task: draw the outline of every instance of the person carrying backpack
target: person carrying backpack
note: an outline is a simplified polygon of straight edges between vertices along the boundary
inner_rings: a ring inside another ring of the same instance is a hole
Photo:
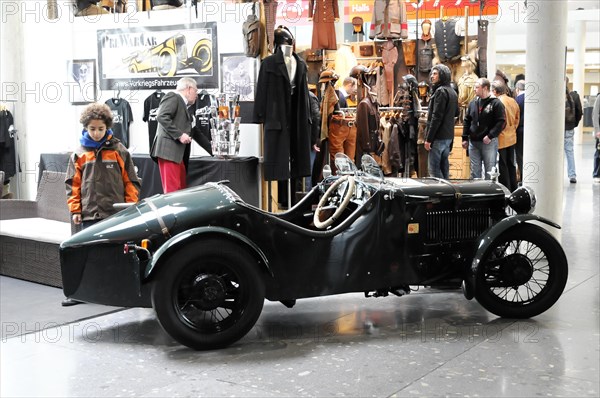
[[[573,147],[574,143],[574,129],[579,123],[583,115],[581,102],[578,93],[575,91],[569,92],[568,85],[565,90],[565,122],[564,145],[564,150],[567,163],[567,172],[570,183],[577,183],[576,174],[576,170]],[[568,77],[565,82],[568,84]]]

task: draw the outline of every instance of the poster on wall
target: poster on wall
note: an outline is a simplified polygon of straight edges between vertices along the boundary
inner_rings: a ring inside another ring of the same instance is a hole
[[[82,59],[80,60],[72,60],[67,62],[67,81],[73,88],[71,91],[71,104],[78,105],[91,103],[96,100],[96,73],[95,60],[91,59]]]
[[[241,53],[235,53],[233,54],[221,54],[220,58],[221,78],[221,92],[225,93],[232,96],[240,94],[240,102],[254,102],[255,90],[257,75],[257,59],[248,57]]]
[[[97,30],[98,44],[100,87],[107,90],[122,89],[126,90],[157,89],[174,89],[178,80],[183,77],[194,77],[201,88],[218,88],[218,62],[213,61],[218,55],[216,22],[207,22],[157,27]]]

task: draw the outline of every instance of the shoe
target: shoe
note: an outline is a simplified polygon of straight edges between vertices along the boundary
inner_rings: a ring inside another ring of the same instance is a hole
[[[577,183],[577,181],[575,177],[571,177],[570,179],[570,183]]]
[[[61,303],[62,306],[65,307],[72,306],[80,304],[84,304],[82,303],[84,302],[69,298],[65,298]]]
[[[596,183],[600,183],[600,177],[595,177],[594,179],[593,177],[593,182]]]

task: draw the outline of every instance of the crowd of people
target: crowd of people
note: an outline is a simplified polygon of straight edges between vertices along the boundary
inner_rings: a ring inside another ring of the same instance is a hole
[[[474,85],[475,97],[469,103],[464,113],[462,144],[470,159],[470,177],[489,179],[494,172],[499,173],[498,180],[511,191],[517,188],[523,177],[523,146],[524,138],[525,84],[524,75],[518,75],[513,90],[508,87],[509,79],[499,70],[493,81],[483,78],[478,78]],[[448,157],[452,147],[451,134],[456,118],[456,96],[448,95],[448,83],[444,65],[436,65],[430,75],[433,91],[429,105],[425,147],[429,152],[429,176],[448,178]],[[569,91],[566,78],[565,103],[564,149],[567,166],[567,173],[570,183],[577,183],[577,178],[573,147],[574,128],[581,122],[583,114],[580,96],[576,91]],[[600,161],[596,160],[593,174],[594,182],[600,182]],[[593,113],[594,123],[598,123],[598,101]],[[596,145],[600,147],[598,129],[595,127]]]

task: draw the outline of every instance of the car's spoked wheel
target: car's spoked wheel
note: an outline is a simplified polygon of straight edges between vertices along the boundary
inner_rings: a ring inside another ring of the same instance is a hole
[[[192,244],[183,248],[162,267],[155,280],[152,294],[153,304],[160,322],[164,329],[180,343],[195,349],[208,349],[224,347],[240,339],[253,327],[261,312],[264,300],[264,283],[257,269],[257,264],[241,247],[226,241],[211,240]]]
[[[477,272],[475,297],[489,311],[499,316],[511,318],[527,318],[535,316],[547,310],[557,301],[565,287],[568,273],[566,257],[560,245],[550,234],[540,227],[533,225],[524,224],[513,228],[502,234],[490,247],[481,262]]]

